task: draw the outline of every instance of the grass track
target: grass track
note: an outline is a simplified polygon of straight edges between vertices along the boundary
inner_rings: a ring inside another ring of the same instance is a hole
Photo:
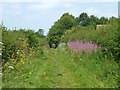
[[[98,78],[96,78],[96,75],[83,65],[81,64],[76,64],[72,58],[72,56],[65,51],[60,51],[53,49],[46,49],[44,50],[44,54],[43,56],[39,55],[39,52],[36,52],[30,56],[26,57],[23,61],[24,61],[24,64],[20,65],[16,65],[16,66],[15,70],[13,70],[7,69],[3,74],[3,88],[79,88],[103,87],[108,87]],[[82,61],[78,61],[81,62],[82,64]],[[92,63],[91,61],[90,63]]]

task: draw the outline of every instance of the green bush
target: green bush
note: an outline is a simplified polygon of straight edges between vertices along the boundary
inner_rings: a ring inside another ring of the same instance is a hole
[[[114,58],[118,57],[119,53],[119,37],[120,35],[118,35],[120,32],[118,29],[119,29],[118,26],[118,21],[116,20],[115,19],[112,23],[107,26],[105,26],[105,27],[98,30],[95,30],[92,26],[86,27],[79,26],[79,25],[69,30],[70,33],[68,33],[68,31],[65,32],[64,37],[65,38],[61,37],[62,42],[74,41],[78,40],[82,41],[80,40],[87,41],[92,41],[93,43],[97,43],[97,44],[102,46],[103,48],[103,53],[106,48],[108,52],[107,51],[107,55],[112,56],[116,57]],[[116,61],[119,61],[119,58],[117,58]]]
[[[48,41],[50,46],[50,48],[53,43],[57,46],[55,47],[57,47],[60,41],[60,38],[64,33],[67,29],[71,29],[72,27],[76,25],[76,23],[75,18],[71,15],[67,14],[69,13],[64,13],[60,19],[61,20],[59,20],[56,22],[55,23],[51,28],[49,32],[47,38],[48,36]]]
[[[27,30],[26,33],[26,37],[27,37],[29,41],[27,42],[29,42],[29,46],[30,48],[34,47],[38,47],[38,39],[35,33],[33,33],[35,32],[31,30]]]
[[[48,45],[48,42],[45,36],[44,38],[38,37],[38,43],[40,46],[41,47],[46,45],[47,43]]]
[[[16,59],[16,61],[20,59],[20,57],[25,56],[22,54],[25,54],[28,50],[28,39],[26,38],[25,37],[24,33],[19,31],[11,31],[6,29],[8,28],[3,27],[2,30],[2,39],[3,45],[2,54],[2,58],[4,62],[2,63],[6,63],[8,60],[12,59]]]

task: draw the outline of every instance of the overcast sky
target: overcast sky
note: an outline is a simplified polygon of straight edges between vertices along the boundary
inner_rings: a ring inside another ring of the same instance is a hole
[[[54,23],[54,22],[58,20],[62,15],[63,14],[67,12],[71,14],[76,17],[80,15],[82,12],[86,12],[89,15],[94,15],[100,18],[102,16],[108,17],[108,18],[112,16],[118,17],[118,1],[120,0],[1,0],[0,7],[0,17],[1,17],[2,15],[2,19],[1,18],[0,19],[1,20],[3,20],[4,25],[9,28],[12,29],[13,29],[16,27],[18,29],[22,28],[25,29],[31,29],[35,31],[36,31],[40,28],[44,29],[46,35],[51,27]]]

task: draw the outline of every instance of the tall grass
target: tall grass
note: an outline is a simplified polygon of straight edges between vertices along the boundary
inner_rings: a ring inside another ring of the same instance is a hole
[[[118,71],[119,67],[117,63],[116,63],[114,58],[109,58],[109,56],[105,55],[103,54],[105,53],[99,53],[101,52],[100,49],[102,47],[98,47],[97,49],[97,45],[92,44],[92,42],[83,42],[85,43],[77,41],[75,42],[68,42],[68,52],[70,48],[70,52],[72,55],[72,57],[74,61],[78,68],[79,67],[84,67],[84,70],[86,70],[86,74],[84,75],[88,81],[88,83],[86,80],[87,86],[89,87],[91,86],[92,87],[90,83],[91,82],[93,83],[95,79],[96,80],[98,80],[99,85],[97,86],[92,85],[95,87],[108,87],[117,88],[118,86],[118,75],[119,75]],[[94,80],[90,79],[92,80],[89,83],[89,77],[94,78]],[[97,85],[96,83],[95,85]],[[82,53],[83,52],[85,53]]]

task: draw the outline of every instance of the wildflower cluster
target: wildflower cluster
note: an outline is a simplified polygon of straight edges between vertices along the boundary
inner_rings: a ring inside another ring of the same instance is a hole
[[[90,40],[90,42],[87,42],[83,43],[83,41],[79,41],[79,40],[75,42],[67,42],[68,49],[72,50],[71,51],[72,56],[74,52],[75,53],[78,54],[78,53],[82,55],[83,51],[85,55],[86,54],[90,54],[91,52],[95,52],[96,53],[99,47],[100,49],[101,47],[102,46],[97,46],[97,44],[93,44]]]

